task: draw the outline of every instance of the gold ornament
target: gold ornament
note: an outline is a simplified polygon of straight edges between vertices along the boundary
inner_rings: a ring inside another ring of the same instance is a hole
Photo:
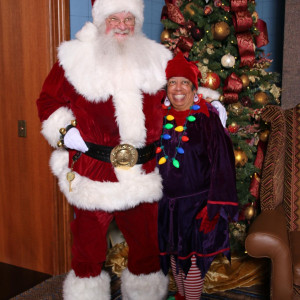
[[[162,31],[160,38],[162,43],[166,42],[170,37],[170,35],[171,35],[169,30],[166,29]]]
[[[229,112],[230,110],[234,115],[238,116],[242,114],[244,109],[243,105],[239,102],[238,102],[228,105]]]
[[[252,201],[251,205],[246,208],[244,212],[244,215],[247,220],[250,220],[255,216],[256,212],[256,211],[254,207],[254,203]]]
[[[255,101],[261,105],[264,106],[267,104],[268,104],[269,101],[268,96],[265,92],[260,91],[260,92],[255,93],[254,98]]]
[[[191,2],[187,4],[184,9],[184,12],[188,14],[192,17],[195,15],[195,10],[191,7],[196,5]]]
[[[254,24],[255,22],[256,24],[259,18],[258,14],[255,10],[255,12],[253,12],[252,16]]]
[[[230,33],[230,28],[228,24],[226,22],[222,21],[217,23],[212,26],[212,30],[213,36],[215,40],[221,41],[228,37],[228,36]]]
[[[243,87],[244,89],[248,87],[250,83],[250,81],[249,77],[245,74],[244,74],[240,76],[241,81],[242,79]]]
[[[242,167],[247,163],[248,159],[248,158],[245,152],[239,148],[234,150],[235,162],[235,166],[238,167]]]
[[[260,131],[259,138],[262,142],[266,142],[268,139],[270,131],[269,130],[265,130],[261,132]]]
[[[219,101],[223,103],[225,98],[224,95],[220,95],[219,100]]]

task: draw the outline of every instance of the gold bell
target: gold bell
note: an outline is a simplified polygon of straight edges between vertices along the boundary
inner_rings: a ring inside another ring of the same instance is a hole
[[[76,127],[77,123],[77,121],[75,120],[71,120],[71,125],[75,127]]]
[[[62,141],[58,141],[57,144],[57,145],[60,149],[63,145]]]
[[[63,135],[67,134],[66,133],[66,129],[64,128],[60,128],[59,132]]]

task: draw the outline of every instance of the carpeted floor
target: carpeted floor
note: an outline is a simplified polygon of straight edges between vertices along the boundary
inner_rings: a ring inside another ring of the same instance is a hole
[[[11,299],[12,300],[34,300],[38,299],[43,300],[63,300],[62,291],[62,287],[63,281],[66,275],[64,273],[63,275],[55,276],[47,280],[27,291]],[[260,286],[255,286],[248,288],[242,288],[211,294],[202,294],[201,300],[206,300],[221,299],[224,300],[249,300],[258,299],[265,300],[269,299],[268,291],[269,287],[266,285]],[[110,268],[108,268],[112,278],[111,283],[111,300],[122,300],[120,289],[120,280],[118,276],[112,273]],[[169,295],[170,296],[174,294],[174,292],[170,292]]]

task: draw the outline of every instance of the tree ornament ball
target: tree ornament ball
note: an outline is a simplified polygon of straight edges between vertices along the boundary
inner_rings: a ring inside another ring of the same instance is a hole
[[[249,79],[248,75],[244,74],[240,76],[240,78],[242,81],[243,87],[244,89],[248,87],[250,83],[250,79]]]
[[[225,54],[221,59],[221,63],[224,68],[232,68],[235,64],[235,60],[234,56],[233,56],[229,53],[230,54]]]
[[[235,166],[237,167],[241,167],[245,166],[246,162],[247,164],[248,158],[246,154],[243,150],[239,149],[235,149],[234,151],[235,161]]]
[[[166,42],[170,37],[171,35],[169,30],[166,29],[162,31],[160,38],[162,43]]]
[[[214,0],[214,6],[217,7],[221,7],[222,5],[222,1],[220,0]]]
[[[193,38],[197,41],[199,41],[203,38],[204,34],[204,30],[199,28],[195,26],[191,28],[191,34]]]
[[[204,13],[205,15],[209,15],[213,12],[213,8],[209,5],[206,5],[204,8]]]
[[[232,133],[237,133],[239,129],[239,127],[237,123],[233,122],[228,126],[228,129],[231,134]]]
[[[256,102],[261,105],[263,106],[267,104],[268,104],[269,101],[268,96],[265,92],[260,91],[260,92],[255,93],[254,98],[255,102]]]
[[[223,103],[225,98],[224,95],[220,95],[219,100],[219,101]]]
[[[196,6],[191,2],[187,4],[184,9],[184,12],[188,14],[192,17],[195,15],[195,11],[192,7],[192,6]]]
[[[221,79],[220,81],[220,77],[216,73],[212,72],[208,72],[204,83],[202,85],[205,87],[210,88],[214,90],[218,89],[220,85]]]
[[[244,215],[247,220],[251,220],[255,215],[256,211],[254,207],[254,205],[252,202],[251,205],[246,208],[244,212]]]
[[[261,132],[260,131],[259,137],[260,141],[265,142],[268,140],[269,135],[270,131],[269,130],[265,130]]]
[[[235,103],[229,104],[228,107],[229,111],[233,113],[236,116],[238,116],[242,114],[244,109],[243,105],[239,102],[237,102]]]
[[[224,40],[225,39],[229,36],[230,32],[230,28],[228,24],[226,22],[222,21],[220,22],[218,22],[212,26],[212,30],[214,39],[220,41]]]

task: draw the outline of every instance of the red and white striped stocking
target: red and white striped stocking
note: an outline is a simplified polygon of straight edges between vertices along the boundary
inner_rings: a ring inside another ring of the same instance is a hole
[[[201,297],[204,281],[205,280],[201,278],[201,272],[196,264],[196,258],[194,255],[191,259],[192,264],[186,277],[184,273],[182,272],[184,286],[185,298],[187,300],[199,300]]]

